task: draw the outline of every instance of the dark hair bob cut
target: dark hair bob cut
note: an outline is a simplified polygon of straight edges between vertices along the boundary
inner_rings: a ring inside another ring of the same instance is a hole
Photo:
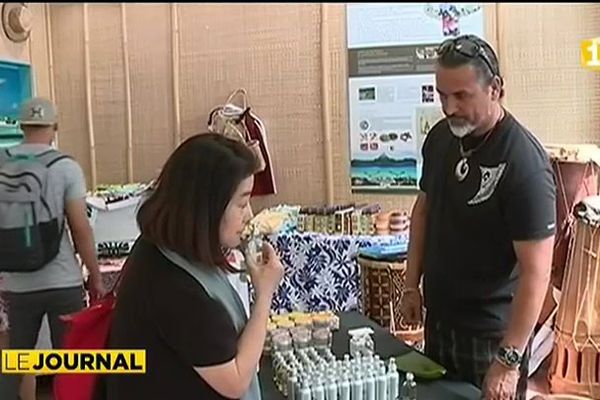
[[[137,222],[143,237],[158,246],[164,247],[191,261],[231,270],[220,243],[219,236],[220,224],[227,206],[240,183],[245,179],[253,175],[258,163],[254,155],[245,144],[214,133],[202,133],[190,137],[180,144],[167,160],[157,180],[137,213]]]

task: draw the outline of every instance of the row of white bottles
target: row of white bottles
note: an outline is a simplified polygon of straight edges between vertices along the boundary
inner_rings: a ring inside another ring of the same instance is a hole
[[[387,365],[376,355],[370,355],[358,357],[352,359],[347,355],[341,360],[337,360],[329,349],[317,351],[312,348],[273,354],[273,365],[276,387],[290,400],[416,400],[416,386],[411,378],[408,386],[411,390],[405,389],[406,383],[400,388],[399,375],[394,358],[390,358]]]

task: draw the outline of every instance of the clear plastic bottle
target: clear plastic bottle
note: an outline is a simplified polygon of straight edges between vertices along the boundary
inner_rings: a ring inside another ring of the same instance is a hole
[[[400,389],[400,400],[417,400],[417,386],[414,380],[414,376],[411,372],[406,373],[406,378],[402,385]]]
[[[348,376],[344,375],[339,386],[340,390],[339,394],[340,392],[339,400],[350,400],[350,385],[349,381]]]
[[[296,400],[296,393],[298,380],[296,375],[297,374],[293,373],[292,374],[288,379],[287,386],[287,399],[290,400]]]
[[[376,380],[376,400],[387,400],[388,396],[388,382],[386,374],[385,369],[378,369]]]
[[[388,371],[388,391],[389,397],[388,395],[389,400],[397,400],[399,392],[399,374],[398,372],[395,358],[389,358]]]
[[[365,397],[364,395],[365,400],[376,400],[376,380],[374,376],[373,376],[371,372],[370,371],[367,377],[366,376],[365,385]]]
[[[312,399],[315,400],[325,400],[325,389],[322,383],[323,381],[321,376],[319,376],[316,380],[314,385],[312,388]]]
[[[327,385],[326,396],[326,400],[338,400],[338,387],[334,378],[332,376],[328,381]]]
[[[301,388],[299,392],[299,399],[297,400],[311,400],[311,393],[310,384],[306,379],[302,384]]]
[[[352,379],[351,394],[351,399],[354,400],[363,400],[364,389],[364,385],[362,379],[360,379],[360,377],[355,375],[353,381]]]

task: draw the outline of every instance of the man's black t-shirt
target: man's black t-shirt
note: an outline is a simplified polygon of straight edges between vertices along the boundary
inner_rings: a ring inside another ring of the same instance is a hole
[[[123,279],[120,285],[108,347],[116,349],[146,349],[146,374],[104,375],[100,380],[96,393],[96,399],[121,400],[143,399],[147,400],[184,399],[224,399],[203,380],[193,368],[223,364],[236,357],[238,335],[229,315],[223,306],[211,298],[192,276],[166,259],[154,245],[141,238],[135,245],[125,266]]]
[[[428,208],[424,262],[424,291],[428,320],[443,322],[458,329],[490,335],[501,335],[506,328],[518,277],[517,259],[512,242],[545,238],[554,234],[556,214],[554,177],[546,151],[536,138],[509,113],[504,116],[489,136],[468,159],[469,173],[463,181],[458,180],[455,170],[460,158],[459,139],[453,136],[445,120],[440,121],[428,134],[423,146],[423,170],[420,187],[426,194]]]

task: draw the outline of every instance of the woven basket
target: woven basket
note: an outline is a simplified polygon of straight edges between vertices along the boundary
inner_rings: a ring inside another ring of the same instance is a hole
[[[422,345],[424,336],[422,325],[416,327],[405,324],[400,311],[400,306],[404,289],[406,262],[395,263],[370,260],[362,257],[357,257],[360,268],[363,313],[369,318],[386,328],[394,335],[410,345]]]

